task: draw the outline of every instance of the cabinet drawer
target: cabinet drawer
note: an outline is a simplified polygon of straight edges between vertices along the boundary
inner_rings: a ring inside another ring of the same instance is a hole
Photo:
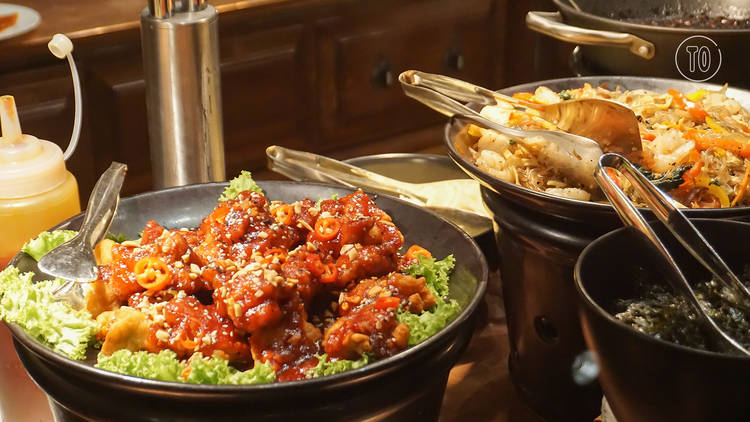
[[[486,48],[493,44],[491,1],[471,0],[462,2],[450,1],[419,2],[400,8],[399,13],[387,14],[369,22],[366,17],[338,17],[320,24],[321,37],[320,46],[320,118],[324,136],[336,144],[382,136],[439,122],[444,118],[404,95],[397,78],[402,71],[412,69],[444,74],[474,82],[481,85],[491,85],[493,78],[493,50]]]
[[[313,91],[313,61],[310,30],[298,25],[257,32],[242,31],[238,28],[222,30],[220,35],[222,88],[222,100],[225,152],[228,178],[244,169],[255,169],[265,166],[265,147],[270,144],[280,144],[294,148],[304,148],[303,138],[309,137],[315,119],[311,107]],[[97,167],[104,169],[113,159],[129,164],[129,174],[123,189],[126,195],[151,189],[151,175],[145,93],[140,52],[122,59],[100,61],[92,65],[89,92],[96,107],[92,110],[95,139],[101,140],[97,145]]]

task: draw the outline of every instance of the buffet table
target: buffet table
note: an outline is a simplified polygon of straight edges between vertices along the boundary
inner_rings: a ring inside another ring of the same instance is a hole
[[[440,422],[476,421],[503,422],[543,422],[544,420],[536,416],[523,402],[514,387],[508,371],[507,359],[509,352],[507,329],[498,272],[493,270],[490,275],[487,292],[478,313],[477,327],[469,346],[451,372],[444,399]]]

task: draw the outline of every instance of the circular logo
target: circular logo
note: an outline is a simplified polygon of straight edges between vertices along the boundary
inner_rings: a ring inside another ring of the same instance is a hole
[[[695,35],[687,38],[680,43],[675,52],[675,64],[680,74],[686,79],[696,82],[701,82],[706,81],[714,77],[721,67],[722,61],[722,56],[721,51],[716,42],[704,35]]]

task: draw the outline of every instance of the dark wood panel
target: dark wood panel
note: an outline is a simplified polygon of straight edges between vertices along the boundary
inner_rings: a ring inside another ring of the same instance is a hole
[[[398,74],[404,70],[413,69],[445,74],[486,85],[493,80],[493,51],[487,47],[492,45],[492,2],[479,0],[461,2],[443,1],[419,2],[400,8],[397,13],[379,14],[378,19],[341,17],[325,21],[320,24],[321,40],[319,48],[321,126],[329,146],[381,137],[442,121],[443,117],[404,96],[397,80]]]
[[[278,144],[299,149],[315,139],[314,85],[315,81],[314,65],[313,36],[311,28],[299,25],[222,39],[222,86],[225,144],[228,177],[244,169],[265,166],[265,145]]]
[[[314,139],[314,114],[312,106],[314,91],[313,55],[311,31],[301,24],[259,32],[224,31],[221,44],[222,101],[227,172],[230,177],[241,169],[262,166],[265,162],[264,146],[275,143],[295,148],[305,148],[305,139]],[[129,165],[129,176],[123,188],[125,195],[151,189],[151,178],[145,94],[141,59],[134,60],[131,54],[122,58],[100,61],[93,65],[89,92],[97,106],[91,112],[95,117],[92,124],[96,138],[110,141],[96,145],[98,169],[104,169],[113,159]]]

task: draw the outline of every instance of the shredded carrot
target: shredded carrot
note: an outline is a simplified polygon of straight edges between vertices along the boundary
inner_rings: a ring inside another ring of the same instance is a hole
[[[745,172],[744,177],[741,183],[738,187],[738,192],[731,204],[732,208],[733,207],[738,204],[743,198],[748,186],[750,183],[750,165],[748,165]]]
[[[641,138],[644,140],[653,141],[656,137],[654,134],[646,132],[645,132],[641,134]]]
[[[535,103],[540,103],[537,99],[532,93],[528,92],[520,92],[513,94],[512,98],[518,99],[524,101]]]
[[[724,138],[713,138],[699,137],[695,136],[695,146],[697,150],[701,151],[713,148],[720,148],[734,153],[744,158],[750,158],[750,143]]]
[[[673,102],[677,108],[679,108],[688,112],[694,120],[699,121],[703,121],[708,115],[707,113],[700,104],[701,103],[691,101],[681,92],[670,88],[667,92],[673,98]]]
[[[704,163],[702,160],[699,160],[688,170],[683,174],[683,178],[684,182],[677,188],[682,191],[687,191],[694,187],[696,183],[695,179],[699,176]]]

